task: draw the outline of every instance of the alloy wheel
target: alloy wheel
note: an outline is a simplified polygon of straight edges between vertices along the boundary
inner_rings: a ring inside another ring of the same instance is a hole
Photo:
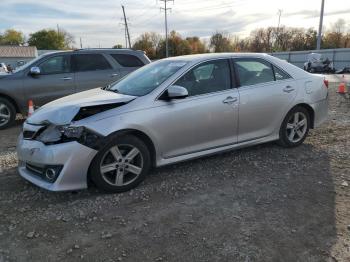
[[[295,112],[289,119],[287,123],[286,130],[286,134],[289,141],[293,143],[296,143],[303,139],[307,131],[308,124],[307,121],[307,116],[302,112]]]
[[[125,186],[133,182],[138,178],[142,171],[144,163],[142,155],[139,149],[132,145],[126,144],[120,144],[112,147],[104,154],[100,163],[100,171],[103,179],[109,184],[113,186]]]
[[[10,121],[11,113],[10,109],[6,104],[2,103],[0,103],[0,126],[5,126]]]

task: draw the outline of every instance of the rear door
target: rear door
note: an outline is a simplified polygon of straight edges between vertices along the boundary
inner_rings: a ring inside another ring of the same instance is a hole
[[[23,82],[23,86],[25,97],[32,100],[36,106],[40,106],[59,98],[65,96],[72,94],[75,92],[74,74],[71,69],[71,54],[58,54],[49,57],[41,62],[37,65],[40,69],[40,75],[32,76],[29,74],[25,76],[25,80]]]
[[[114,69],[111,64],[108,60],[104,55],[100,53],[92,54],[74,54],[72,57],[73,68],[75,73],[76,92],[79,92],[99,87],[103,87],[118,79],[118,70]]]
[[[121,54],[114,53],[110,54],[115,61],[120,65],[120,70],[119,68],[120,75],[119,77],[121,78],[133,71],[145,65],[145,63],[140,59],[136,56],[131,54]]]
[[[239,79],[240,88],[238,88],[240,97],[239,112],[239,119],[238,142],[242,142],[254,139],[262,138],[270,135],[279,130],[281,121],[285,115],[287,110],[294,99],[296,95],[296,83],[286,72],[266,61],[258,58],[244,58],[240,59],[234,59],[235,70]]]

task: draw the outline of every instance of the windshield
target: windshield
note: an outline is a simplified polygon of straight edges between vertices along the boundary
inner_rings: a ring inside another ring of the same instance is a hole
[[[163,61],[154,62],[143,67],[135,71],[116,83],[111,85],[108,89],[122,94],[136,96],[142,96],[147,94],[151,92],[163,83],[167,79],[174,74],[181,68],[186,65],[187,62],[181,61],[161,60]]]

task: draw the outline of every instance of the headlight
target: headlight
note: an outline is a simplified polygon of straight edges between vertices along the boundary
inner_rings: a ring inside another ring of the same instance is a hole
[[[76,139],[79,139],[84,131],[84,127],[65,126],[61,126],[49,125],[36,139],[44,143],[56,143],[61,141],[63,142],[68,140],[69,141]]]
[[[59,127],[60,131],[64,137],[69,138],[80,138],[84,131],[84,127],[78,126],[80,127],[70,126],[63,126]]]

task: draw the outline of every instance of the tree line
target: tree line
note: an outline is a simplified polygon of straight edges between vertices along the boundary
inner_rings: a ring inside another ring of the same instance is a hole
[[[73,49],[74,38],[71,34],[66,31],[62,29],[61,30],[47,29],[40,30],[29,35],[29,37],[26,41],[24,34],[22,32],[12,29],[8,29],[2,34],[0,34],[0,45],[17,45],[15,46],[24,45],[35,46],[41,50],[62,50]]]
[[[274,27],[260,28],[252,31],[248,37],[243,38],[224,32],[217,31],[208,39],[201,39],[195,36],[183,38],[180,34],[175,31],[171,32],[168,38],[169,48],[169,54],[173,56],[211,52],[264,52],[293,51],[312,50],[316,49],[317,37],[317,31],[312,28],[297,28],[283,26],[279,27]],[[323,49],[338,48],[350,48],[350,30],[346,31],[347,29],[345,20],[340,19],[330,27],[322,36],[321,45]],[[165,38],[154,32],[148,32],[141,35],[134,43],[133,49],[144,50],[151,59],[157,59],[165,57]]]
[[[204,53],[211,52],[267,52],[290,51],[312,50],[316,49],[317,31],[312,28],[298,28],[282,26],[280,27],[274,27],[260,28],[251,32],[248,37],[243,38],[224,32],[218,31],[213,33],[210,38],[199,38],[198,36],[186,37],[182,37],[177,31],[171,31],[168,37],[169,53],[172,56]],[[27,44],[42,49],[57,50],[74,49],[74,38],[71,34],[64,30],[44,29],[30,34],[27,41],[22,32],[11,29],[7,29],[3,34],[0,34],[0,45],[20,45]],[[323,49],[332,48],[350,48],[350,28],[347,28],[346,23],[344,19],[339,19],[323,34],[321,45]],[[136,50],[144,50],[151,59],[159,59],[165,57],[165,38],[159,34],[154,32],[146,32],[139,36],[131,47]],[[115,48],[122,48],[121,44],[113,46]]]

